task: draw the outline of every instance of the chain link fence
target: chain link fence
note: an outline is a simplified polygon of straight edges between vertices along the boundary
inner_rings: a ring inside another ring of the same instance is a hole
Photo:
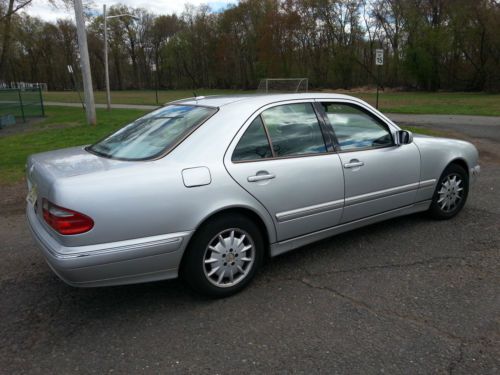
[[[36,88],[0,88],[0,128],[6,126],[21,122],[26,122],[28,118],[44,117],[45,113],[42,94],[42,87]]]

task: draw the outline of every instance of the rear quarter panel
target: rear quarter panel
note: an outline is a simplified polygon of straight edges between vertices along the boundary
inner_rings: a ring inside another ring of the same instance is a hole
[[[249,208],[261,216],[268,214],[256,201],[230,178],[222,165],[210,167],[212,182],[208,185],[189,188],[184,185],[181,172],[186,166],[175,162],[167,163],[156,162],[148,165],[144,163],[139,167],[118,171],[111,171],[57,181],[54,185],[50,199],[57,204],[86,214],[94,220],[95,226],[91,231],[80,235],[64,236],[53,233],[65,246],[77,246],[118,241],[177,232],[194,231],[202,221],[212,214],[225,208],[236,207]]]
[[[276,241],[275,227],[271,217],[265,208],[230,177],[223,164],[223,157],[229,143],[239,127],[243,124],[241,107],[238,111],[226,111],[213,117],[197,130],[169,154],[157,160],[137,162],[129,167],[58,179],[54,181],[49,198],[54,203],[83,213],[93,218],[95,225],[91,231],[80,235],[62,236],[52,231],[53,235],[65,246],[77,246],[125,240],[169,233],[195,230],[206,218],[224,209],[236,207],[252,210],[264,221],[271,243]],[[194,187],[185,187],[182,177],[182,169],[205,167],[210,170],[211,184]]]

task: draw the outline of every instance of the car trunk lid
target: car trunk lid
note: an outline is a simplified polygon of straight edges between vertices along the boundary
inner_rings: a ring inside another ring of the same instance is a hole
[[[28,199],[35,207],[37,214],[41,215],[40,210],[36,206],[41,206],[41,198],[53,199],[54,188],[54,184],[59,180],[87,174],[105,171],[124,167],[135,163],[109,159],[92,154],[86,151],[84,146],[74,147],[31,155],[28,159],[26,173],[29,193]],[[35,205],[35,200],[40,200],[40,204]]]

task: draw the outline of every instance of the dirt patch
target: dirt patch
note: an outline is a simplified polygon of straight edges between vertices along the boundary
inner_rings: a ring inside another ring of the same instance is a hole
[[[75,127],[81,125],[77,122],[72,122],[56,124],[45,125],[43,124],[44,118],[32,118],[34,119],[29,119],[24,123],[19,123],[14,125],[10,125],[0,129],[0,137],[4,137],[17,134],[28,133],[46,130],[49,129],[59,129]]]
[[[0,128],[0,137],[6,136],[19,133],[25,132],[31,130],[36,124],[40,124],[44,119],[45,118],[31,118],[26,120],[26,122],[22,122]]]
[[[4,185],[0,186],[0,215],[5,217],[9,215],[22,213],[25,208],[25,198],[27,194],[27,188],[26,183],[24,181],[11,185]]]
[[[473,139],[474,144],[478,148],[479,152],[480,164],[489,165],[500,165],[500,149],[497,144],[486,140]]]

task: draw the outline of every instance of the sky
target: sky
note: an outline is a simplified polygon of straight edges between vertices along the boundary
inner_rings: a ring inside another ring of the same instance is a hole
[[[238,0],[157,0],[153,1],[139,0],[92,0],[92,8],[97,12],[102,12],[103,3],[106,4],[108,8],[113,5],[120,3],[137,8],[144,8],[155,14],[170,14],[174,13],[181,14],[187,4],[197,6],[203,4],[207,4],[215,11],[223,10],[227,5],[236,3]],[[68,10],[63,6],[57,8],[53,6],[46,0],[34,0],[32,4],[25,12],[32,16],[37,16],[47,21],[54,21],[60,18],[69,19],[74,19],[74,14],[72,10]]]

